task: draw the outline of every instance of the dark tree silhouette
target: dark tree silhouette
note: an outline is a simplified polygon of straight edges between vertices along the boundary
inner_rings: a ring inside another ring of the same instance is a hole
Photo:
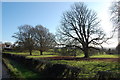
[[[3,44],[7,47],[9,47],[13,44],[10,42],[6,42]]]
[[[13,34],[15,35],[11,36],[17,39],[16,43],[24,50],[29,50],[31,56],[32,54],[32,50],[34,49],[34,45],[33,34],[33,27],[29,25],[25,25],[18,27],[18,29],[19,31],[16,33]]]
[[[111,15],[112,13],[111,19],[115,28],[115,30],[116,30],[120,29],[120,1],[116,2],[113,2],[111,8],[110,6]]]
[[[49,49],[54,47],[56,43],[55,40],[55,36],[51,33],[50,33],[48,29],[47,29],[41,25],[37,25],[34,29],[34,33],[33,31],[34,35],[35,47],[35,48],[40,51],[41,56],[43,52],[48,50]]]
[[[119,55],[120,53],[120,1],[116,1],[118,2],[113,2],[111,7],[110,10],[112,15],[111,19],[113,23],[114,27],[114,31],[113,29],[114,32],[118,31],[118,44],[116,48],[117,48]]]
[[[58,30],[58,34],[57,34],[59,38],[60,41],[61,39],[63,44],[64,43],[67,45],[71,45],[80,49],[84,52],[85,58],[88,58],[89,56],[88,52],[90,48],[95,48],[94,46],[96,45],[101,46],[102,43],[107,41],[107,38],[105,38],[105,35],[103,31],[99,26],[100,21],[98,20],[97,15],[95,12],[87,8],[87,7],[84,3],[78,2],[80,3],[73,3],[75,4],[71,6],[71,10],[65,12],[62,17],[61,24],[60,28]]]

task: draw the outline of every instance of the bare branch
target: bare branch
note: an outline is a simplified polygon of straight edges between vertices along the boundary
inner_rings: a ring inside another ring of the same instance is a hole
[[[67,43],[66,45],[70,43],[73,47],[73,45],[76,47],[77,47],[82,50],[83,50],[84,54],[85,52],[85,57],[88,57],[88,52],[89,46],[90,44],[99,45],[97,44],[101,45],[104,41],[105,43],[105,36],[104,32],[99,26],[100,20],[98,20],[97,15],[95,12],[87,8],[87,6],[83,3],[79,3],[81,2],[77,3],[75,3],[72,7],[71,5],[71,10],[66,11],[63,15],[61,22],[61,26],[58,32],[58,33],[61,38],[59,39],[64,40],[63,43]],[[78,45],[74,45],[75,44],[76,41],[79,45],[78,47]]]

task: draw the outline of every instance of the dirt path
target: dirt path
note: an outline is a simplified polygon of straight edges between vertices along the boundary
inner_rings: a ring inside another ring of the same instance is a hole
[[[5,64],[2,63],[2,78],[3,80],[7,78],[10,78],[10,73],[9,75],[8,70],[5,65]]]

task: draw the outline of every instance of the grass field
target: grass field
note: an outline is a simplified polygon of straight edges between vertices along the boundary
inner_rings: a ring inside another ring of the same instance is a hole
[[[87,78],[94,77],[97,73],[99,71],[109,71],[116,72],[120,72],[120,64],[117,63],[119,62],[112,62],[98,61],[75,61],[61,60],[53,60],[49,62],[52,62],[50,63],[57,64],[55,63],[60,64],[66,64],[72,66],[81,68],[82,72],[81,70],[80,77],[83,78]]]
[[[99,71],[109,71],[116,72],[120,72],[120,64],[117,62],[113,62],[99,61],[81,61],[67,60],[49,60],[50,63],[55,64],[66,64],[70,66],[81,68],[81,71],[79,77],[82,78],[90,78],[94,77],[97,73]],[[15,62],[16,61],[9,60],[9,63],[13,66],[12,71],[15,72],[15,73],[20,72],[20,75],[25,78],[37,78],[39,75],[38,74],[33,72],[22,65]]]
[[[95,61],[89,60],[91,61],[83,60],[76,61],[74,60],[47,60],[53,64],[67,64],[67,65],[81,68],[82,71],[81,72],[79,76],[79,77],[83,78],[87,78],[94,77],[97,73],[99,71],[109,71],[116,72],[120,72],[120,64],[118,62],[104,61],[97,61],[93,60]],[[21,74],[24,78],[28,78],[33,77],[31,78],[38,77],[38,75],[37,74],[33,72],[21,65],[14,62],[15,61],[8,60],[10,61],[10,65],[11,63],[15,69],[21,73]],[[27,58],[36,58],[47,57],[51,57],[60,56],[56,54],[54,54],[51,52],[44,52],[43,55],[39,55],[39,52],[33,52],[33,55],[29,55],[29,53],[25,53],[24,51],[24,53],[8,52],[6,53],[10,53],[20,55],[26,55]],[[117,58],[120,56],[116,55],[111,55],[106,54],[102,55],[97,55],[89,56],[92,58]],[[77,56],[77,57],[81,57],[85,56],[83,54],[81,56]]]
[[[102,55],[94,55],[90,57],[92,58],[119,58],[120,55],[112,55],[104,54]]]
[[[15,52],[5,51],[2,53],[7,53],[19,55],[26,55],[30,56],[29,52]],[[43,55],[58,55],[58,53],[52,52],[43,52]],[[41,56],[39,51],[33,51],[31,56]]]
[[[51,52],[43,52],[43,55],[40,55],[39,51],[33,51],[31,56],[30,54],[29,56],[29,52],[4,52],[7,53],[19,55],[23,55],[28,57],[29,58],[38,58],[41,57],[39,58],[44,57],[50,57],[61,56],[57,53]],[[93,55],[89,57],[92,58],[119,58],[120,56],[120,55],[116,55],[118,54],[114,55],[102,54],[98,55]],[[81,55],[75,56],[78,57],[84,57],[84,54],[79,54]]]
[[[59,55],[42,55],[40,56],[25,56],[28,58],[37,58],[48,57],[54,57]]]

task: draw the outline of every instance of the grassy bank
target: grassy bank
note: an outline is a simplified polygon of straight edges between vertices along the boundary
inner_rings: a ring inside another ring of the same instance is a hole
[[[4,63],[8,69],[11,75],[11,78],[24,78],[21,73],[22,72],[19,72],[15,67],[14,68],[12,64],[10,64],[10,61],[8,59],[4,58],[2,59]]]
[[[61,60],[53,60],[49,62],[56,64],[57,63],[62,64],[66,64],[72,66],[78,67],[81,68],[82,72],[80,73],[80,77],[83,78],[87,78],[94,77],[97,73],[99,71],[107,71],[116,72],[114,73],[119,72],[120,72],[120,64],[117,63],[119,62],[112,62],[98,61],[75,61]]]
[[[118,62],[114,62],[103,60],[98,61],[100,60],[90,60],[92,59],[88,60],[84,60],[82,59],[78,61],[74,60],[45,60],[52,63],[53,64],[65,64],[70,66],[77,67],[81,69],[79,76],[81,78],[91,78],[95,77],[96,74],[97,76],[98,71],[110,71],[115,73],[118,72],[119,74],[120,70],[120,64]],[[8,60],[9,64],[10,64],[14,67],[12,68],[16,68],[17,71],[21,73],[20,74],[23,76],[21,77],[28,78],[37,78],[38,76],[40,77],[39,75],[33,72],[24,66],[20,64],[19,64],[12,60]],[[105,59],[106,58],[116,58],[117,55],[104,55],[104,56]],[[96,56],[92,56],[95,57],[99,58],[99,56],[101,57],[102,56],[103,56],[103,55],[98,55]],[[30,56],[36,59],[37,56]],[[52,57],[53,55],[48,54]],[[45,58],[45,55],[43,55],[40,57],[44,56]],[[38,68],[40,66],[39,64]],[[48,57],[47,54],[46,56]],[[118,77],[117,74],[116,76]],[[27,55],[26,57],[28,57]]]
[[[20,64],[19,64],[16,62],[12,60],[5,58],[3,58],[4,61],[7,66],[11,72],[13,76],[13,79],[15,77],[16,78],[23,79],[27,79],[30,80],[27,78],[40,78],[40,75],[30,70],[24,66]]]

